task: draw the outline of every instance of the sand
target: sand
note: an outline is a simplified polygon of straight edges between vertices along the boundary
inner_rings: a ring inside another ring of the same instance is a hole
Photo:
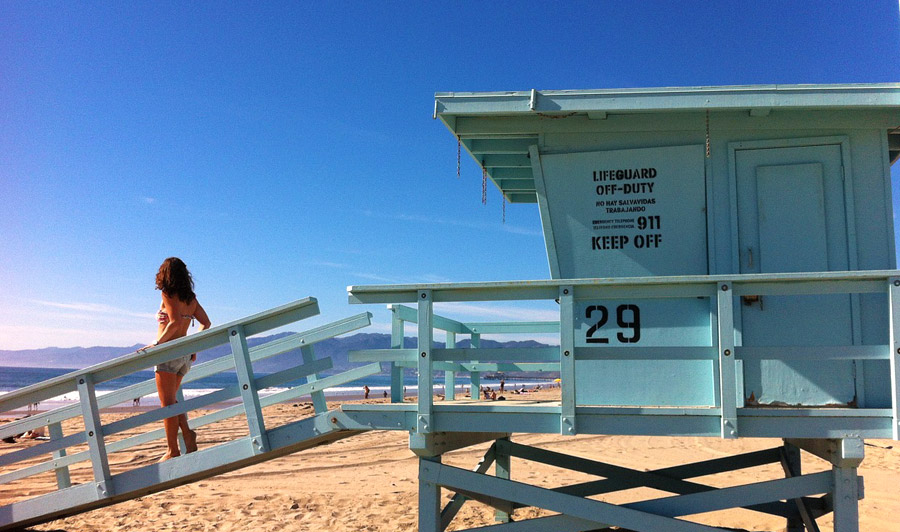
[[[160,493],[35,527],[43,531],[250,531],[414,531],[417,523],[417,459],[408,449],[407,433],[375,431]],[[779,446],[779,439],[742,439],[735,441],[706,438],[575,436],[529,434],[513,436],[512,441],[642,470],[651,469]],[[897,531],[896,517],[900,512],[900,444],[886,440],[869,440],[860,473],[865,477],[865,499],[860,502],[861,530],[868,532]],[[513,459],[512,479],[543,487],[553,487],[597,478]],[[750,530],[782,530],[784,520],[745,510],[733,510],[692,517],[704,523]],[[46,473],[0,487],[0,506],[49,491],[56,487],[53,473]],[[163,454],[164,443],[160,440],[110,456],[113,472],[151,463]],[[694,480],[719,486],[782,478],[781,468],[774,465]],[[198,429],[200,449],[246,434],[246,425],[241,417]],[[447,530],[457,530],[493,523],[493,510],[478,503],[468,502]],[[310,415],[313,410],[308,402],[272,406],[264,410],[268,426],[277,426]],[[443,462],[467,469],[473,468],[489,445],[484,444],[446,454]],[[620,503],[667,495],[647,488],[601,496],[601,500]],[[827,469],[825,462],[804,453],[804,473]],[[89,478],[90,469],[84,462],[71,473],[75,482]],[[528,508],[517,510],[513,517],[524,518],[551,513]],[[22,442],[14,444],[0,444],[0,454],[36,443]],[[557,389],[526,396],[530,399],[554,399]],[[121,411],[104,413],[104,422],[130,415]],[[819,519],[822,530],[832,530],[830,516]],[[66,434],[78,428],[73,423],[65,427]],[[452,494],[444,489],[444,501]]]

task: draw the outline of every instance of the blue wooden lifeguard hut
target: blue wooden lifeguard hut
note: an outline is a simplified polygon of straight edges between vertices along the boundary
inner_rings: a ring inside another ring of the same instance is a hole
[[[721,530],[684,517],[731,508],[745,508],[777,518],[791,532],[818,531],[820,516],[832,513],[836,532],[858,532],[862,480],[858,475],[866,438],[900,438],[900,271],[896,270],[889,166],[900,157],[900,85],[773,86],[436,94],[434,111],[510,203],[538,203],[550,266],[547,280],[348,287],[351,304],[389,303],[392,321],[392,348],[353,352],[350,359],[369,364],[330,376],[331,360],[315,356],[315,343],[370,325],[368,312],[251,347],[246,338],[317,315],[317,300],[308,298],[2,395],[0,413],[75,392],[79,402],[0,426],[0,438],[48,425],[50,441],[0,454],[0,490],[11,490],[34,475],[55,473],[58,490],[32,495],[28,489],[0,509],[0,530],[12,530],[142,496],[370,430],[408,430],[411,450],[419,457],[419,531],[444,531],[468,499],[495,507],[497,524],[478,529],[498,532],[624,530],[647,532],[700,532]],[[778,438],[771,449],[649,471],[631,469],[514,442],[516,433]],[[152,379],[98,397],[94,385],[217,345],[231,346],[228,355],[195,366],[184,382],[232,369],[238,379],[234,385],[110,423],[99,410],[155,391]],[[110,462],[108,456],[162,437],[159,420],[200,409],[211,410],[190,419],[194,428],[242,415],[248,434],[157,465]],[[560,320],[549,322],[472,323],[434,314],[434,302],[556,300]],[[483,401],[477,392],[481,373],[491,371],[536,371],[562,379],[560,401]],[[384,371],[392,373],[391,403],[346,405],[329,410],[322,391]],[[601,478],[548,489],[512,478],[513,459],[547,464]],[[784,477],[719,488],[696,478],[777,463]],[[526,333],[558,334],[558,347],[482,348],[482,335]],[[310,395],[316,414],[275,427],[265,419],[265,406]],[[442,463],[445,452],[490,441],[482,460],[472,471]],[[644,486],[672,494],[621,505],[596,500],[597,495]],[[260,376],[253,368],[258,361],[297,349],[293,368]],[[414,404],[403,400],[403,372],[415,370],[420,392]],[[830,463],[828,470],[803,474],[801,450]],[[472,398],[456,397],[458,373],[471,375]],[[529,520],[515,510],[533,506],[553,513]],[[415,324],[417,346],[405,347],[405,325]],[[442,376],[447,398],[438,402],[430,392]],[[441,508],[442,489],[456,494]],[[84,461],[92,467],[69,470],[72,464]],[[241,403],[213,409],[231,399]]]

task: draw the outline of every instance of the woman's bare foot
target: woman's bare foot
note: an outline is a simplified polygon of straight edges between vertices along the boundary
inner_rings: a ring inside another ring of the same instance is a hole
[[[157,463],[160,463],[176,457],[180,456],[180,452],[174,453],[172,451],[168,451]]]
[[[183,432],[184,442],[185,440],[186,453],[197,452],[198,448],[196,441],[196,431],[190,430]]]

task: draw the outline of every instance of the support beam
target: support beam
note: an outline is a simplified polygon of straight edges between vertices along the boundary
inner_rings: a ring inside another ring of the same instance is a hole
[[[57,481],[57,485],[59,489],[64,489],[70,487],[71,483],[69,469],[67,465],[60,465],[54,468]],[[64,434],[60,422],[48,424],[49,435],[52,440],[58,440],[63,438]],[[55,462],[67,456],[67,452],[64,448],[54,451],[52,455]]]
[[[76,384],[82,409],[86,440],[87,440],[96,489],[96,498],[107,498],[113,496],[113,488],[101,421],[92,375],[88,373],[76,376]]]
[[[508,447],[504,446],[502,448],[498,446],[496,455],[495,476],[501,479],[510,480],[511,455],[507,452]],[[510,512],[498,509],[495,512],[495,521],[502,523],[506,523],[510,521]],[[507,443],[511,442],[508,436],[500,440]]]
[[[266,453],[269,449],[267,435],[251,362],[243,325],[237,325],[229,329],[229,339],[235,363],[235,367],[249,431],[250,439],[254,453]]]
[[[312,391],[310,395],[316,414],[320,414],[327,411],[327,405],[323,390]],[[301,354],[304,365],[310,365],[315,363],[316,358],[313,350],[313,346],[306,345],[301,348]],[[317,373],[313,373],[306,376],[307,383],[314,383],[322,377]]]
[[[431,290],[419,290],[418,295],[418,349],[419,353],[418,360],[418,396],[417,433],[431,433],[433,429],[432,419],[434,374],[432,365],[433,329],[432,325],[433,311],[433,306]]]
[[[481,383],[480,378],[480,372],[476,371],[472,371],[470,374],[470,395],[472,400],[478,400],[480,396]],[[481,345],[481,333],[472,333],[470,337],[470,348],[475,349],[480,349]]]
[[[592,522],[594,527],[618,526],[643,532],[719,532],[719,529],[686,521],[656,515],[607,503],[558,493],[551,490],[513,481],[498,479],[488,475],[482,475],[457,468],[438,464],[432,464],[427,468],[420,467],[420,483],[432,483],[456,491],[473,492],[487,495],[492,498],[546,509]],[[426,530],[430,532],[431,528],[423,529],[420,521],[420,531]]]
[[[787,517],[787,524],[785,532],[819,532],[818,526],[814,519],[806,502],[803,498],[798,498],[794,500],[800,515]],[[794,445],[785,442],[782,451],[781,461],[785,476],[789,478],[800,476],[802,473],[800,449]]]
[[[574,286],[561,286],[559,290],[560,324],[560,352],[561,406],[560,433],[564,435],[577,435],[577,430],[575,414],[576,408],[574,324]]]
[[[390,362],[391,391],[391,403],[401,403],[404,401],[403,380],[403,368],[399,366],[394,362]],[[404,341],[404,322],[400,317],[400,309],[395,306],[391,307],[392,316],[391,345],[391,349],[402,349]]]
[[[451,499],[441,512],[441,530],[447,529],[446,528],[462,507],[465,502],[470,499],[461,493],[457,492]],[[495,445],[492,445],[479,461],[473,471],[478,474],[482,474],[486,473],[494,462],[496,457],[495,452]]]
[[[439,456],[447,452],[480,444],[488,441],[492,441],[504,438],[508,438],[509,434],[505,433],[483,432],[435,432],[426,434],[411,433],[409,441],[410,450],[420,457],[430,457]]]
[[[736,394],[736,382],[734,326],[732,287],[728,282],[718,282],[717,310],[718,336],[719,396],[718,400],[721,411],[721,437],[728,439],[737,438],[738,434]]]
[[[452,401],[456,398],[456,370],[445,370],[445,400]],[[456,348],[456,333],[447,330],[446,335],[446,343],[445,347],[448,349]]]
[[[419,457],[419,494],[418,499],[419,513],[418,532],[442,532],[440,504],[441,488],[436,482],[434,476],[440,466],[440,457],[427,458]]]

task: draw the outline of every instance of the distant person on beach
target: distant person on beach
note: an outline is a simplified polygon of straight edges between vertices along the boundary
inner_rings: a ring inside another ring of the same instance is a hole
[[[503,393],[505,390],[505,380],[501,379],[500,381],[499,388],[500,393]]]
[[[211,326],[210,320],[195,296],[193,279],[184,262],[176,257],[168,257],[161,265],[156,276],[156,289],[162,290],[162,302],[157,314],[158,328],[156,343],[143,347],[141,351],[187,335],[188,330],[195,320],[199,323],[199,331],[207,329]],[[156,366],[155,378],[161,407],[177,404],[177,394],[183,378],[196,358],[195,352]],[[181,429],[185,442],[187,454],[197,450],[196,433],[189,428],[187,414],[181,414],[163,420],[168,451],[160,460],[161,462],[181,455],[178,443],[178,430]]]
[[[364,399],[368,399],[369,397],[370,392],[370,388],[366,385],[364,385]]]

